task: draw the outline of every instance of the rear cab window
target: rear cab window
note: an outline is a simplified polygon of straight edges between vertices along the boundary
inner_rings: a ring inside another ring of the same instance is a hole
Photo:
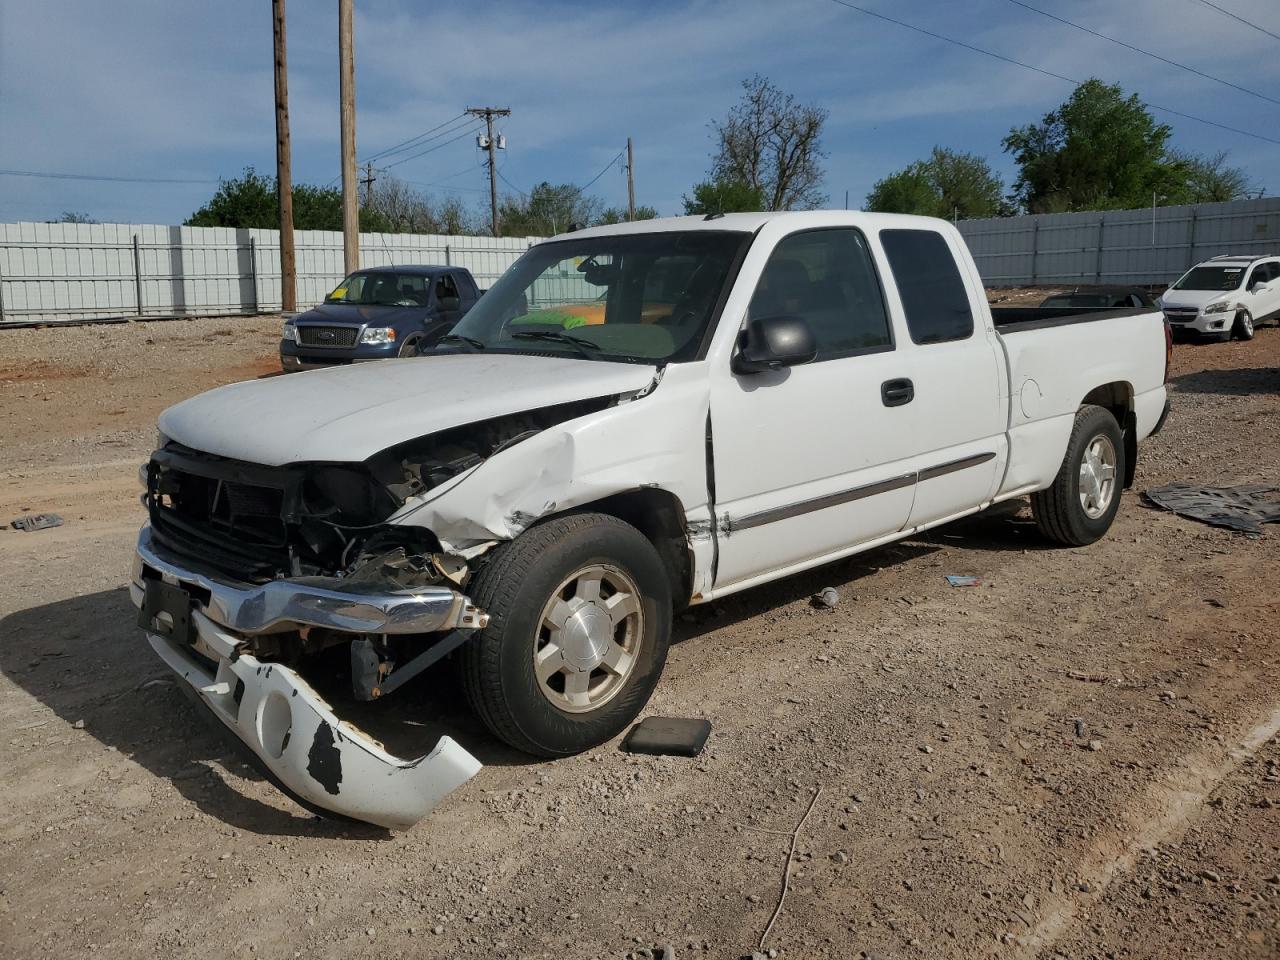
[[[944,236],[936,231],[907,229],[885,229],[878,234],[903,306],[907,328],[913,342],[920,345],[968,339],[974,334],[975,325],[968,292],[953,254]]]

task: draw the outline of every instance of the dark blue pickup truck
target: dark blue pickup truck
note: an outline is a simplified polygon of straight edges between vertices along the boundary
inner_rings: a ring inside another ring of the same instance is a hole
[[[432,346],[456,324],[477,301],[480,293],[468,269],[449,266],[386,266],[359,270],[347,277],[320,305],[285,322],[280,348],[281,364],[285,372],[390,357],[416,356],[420,348]]]

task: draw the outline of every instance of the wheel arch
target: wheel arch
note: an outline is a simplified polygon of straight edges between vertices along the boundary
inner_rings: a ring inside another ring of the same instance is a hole
[[[684,505],[674,493],[659,487],[644,487],[612,494],[590,502],[575,505],[571,512],[593,512],[607,514],[633,526],[652,543],[668,572],[673,603],[677,609],[687,606],[692,595],[694,563],[689,545]]]
[[[1134,392],[1132,384],[1126,381],[1115,381],[1095,387],[1089,391],[1081,401],[1080,406],[1095,405],[1107,410],[1112,414],[1121,428],[1124,447],[1124,478],[1123,487],[1127,489],[1133,486],[1136,473],[1137,455],[1137,425],[1134,404]]]

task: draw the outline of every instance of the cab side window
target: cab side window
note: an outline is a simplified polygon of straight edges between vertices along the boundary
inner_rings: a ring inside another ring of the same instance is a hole
[[[441,274],[437,279],[435,292],[437,303],[444,298],[449,297],[458,298],[458,293],[457,288],[451,275],[447,274]]]
[[[1260,264],[1254,268],[1250,277],[1246,284],[1246,289],[1251,290],[1254,285],[1263,282],[1269,283],[1277,278],[1280,273],[1280,263],[1273,262]]]
[[[765,267],[749,307],[750,318],[786,315],[802,318],[812,331],[817,347],[816,362],[865,353],[893,350],[893,341],[883,295],[866,240],[861,231],[850,228],[808,230],[787,236],[777,245]]]
[[[944,237],[939,233],[927,230],[891,229],[881,231],[880,237],[902,301],[911,338],[917,344],[928,344],[969,338],[974,333],[974,322],[966,289],[953,255]]]

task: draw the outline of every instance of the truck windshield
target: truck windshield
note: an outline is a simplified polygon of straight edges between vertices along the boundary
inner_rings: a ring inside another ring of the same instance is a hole
[[[361,271],[349,276],[325,298],[325,302],[367,305],[404,306],[428,306],[428,282],[430,278],[421,274],[399,273],[384,271]]]
[[[1179,290],[1218,291],[1230,291],[1238,288],[1243,280],[1244,266],[1197,266],[1189,271],[1175,283],[1173,288]]]
[[[735,259],[751,238],[749,233],[730,231],[687,231],[679,232],[602,236],[542,244],[529,249],[480,299],[442,343],[442,348],[569,355],[589,359],[650,363],[695,359],[712,324]]]

